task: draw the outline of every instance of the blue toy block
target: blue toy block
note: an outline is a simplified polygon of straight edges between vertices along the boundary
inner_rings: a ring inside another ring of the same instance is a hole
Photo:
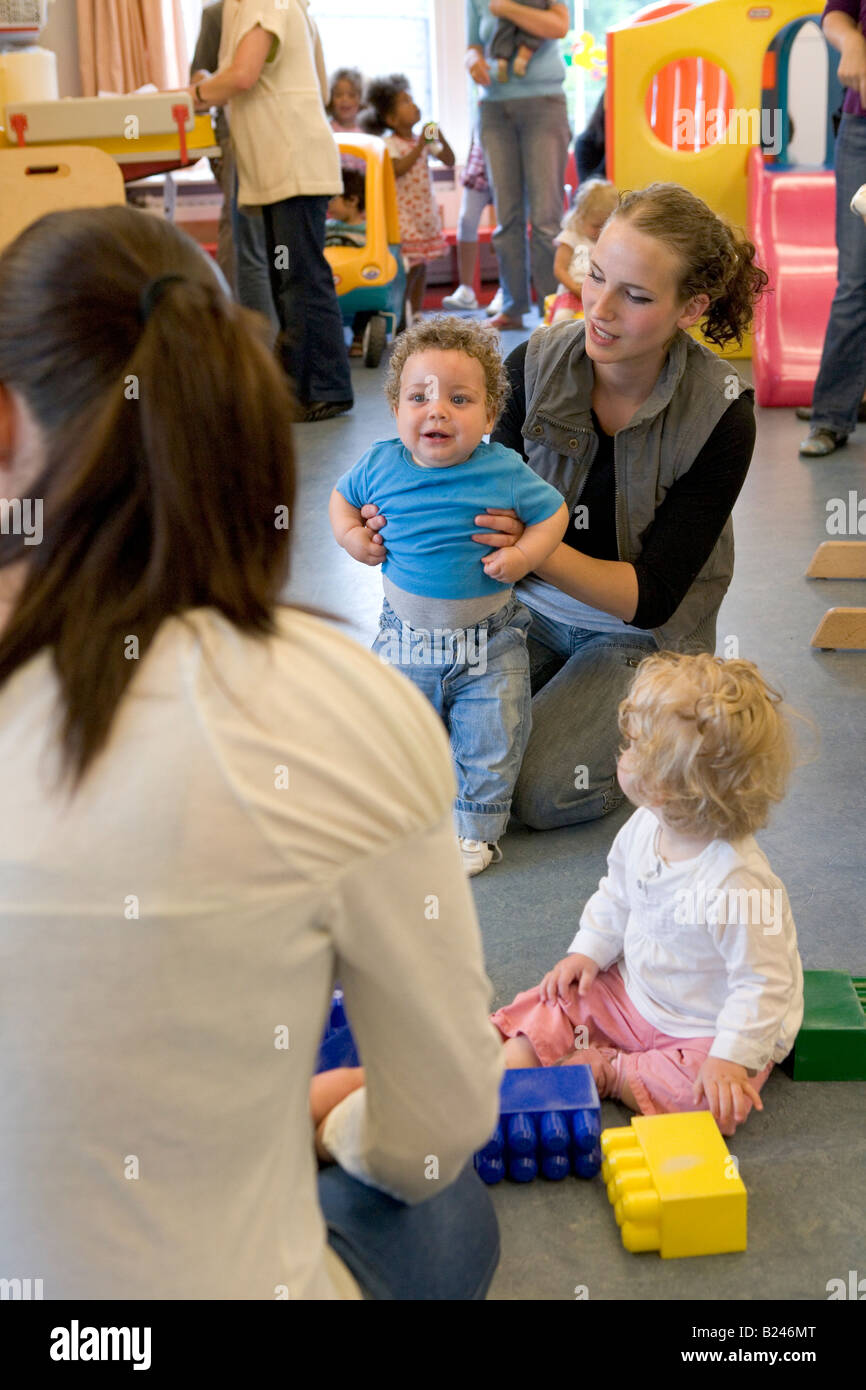
[[[500,1121],[491,1139],[475,1156],[475,1167],[483,1181],[489,1185],[497,1183],[507,1176],[515,1182],[531,1182],[540,1172],[551,1181],[559,1181],[573,1172],[580,1177],[592,1178],[601,1168],[601,1107],[590,1066],[584,1064],[552,1068],[510,1069],[504,1074],[500,1096]]]
[[[315,1067],[315,1073],[343,1067],[355,1067],[361,1064],[345,1011],[342,991],[338,988],[333,995],[329,1017],[323,1035]]]

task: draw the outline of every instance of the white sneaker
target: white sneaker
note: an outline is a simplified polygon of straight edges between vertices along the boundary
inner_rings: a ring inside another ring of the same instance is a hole
[[[500,285],[493,299],[486,307],[486,312],[488,316],[493,317],[502,312],[503,306],[503,291]]]
[[[481,841],[462,837],[458,837],[458,843],[461,853],[464,868],[469,876],[474,876],[480,873],[493,862],[499,863],[503,857],[498,845],[490,845]]]
[[[461,284],[454,293],[443,298],[442,303],[443,308],[462,310],[477,310],[479,306],[474,290],[469,286]]]

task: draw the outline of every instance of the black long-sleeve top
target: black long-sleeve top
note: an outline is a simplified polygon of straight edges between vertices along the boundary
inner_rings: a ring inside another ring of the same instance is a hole
[[[713,550],[744,482],[753,452],[756,431],[752,395],[742,395],[729,406],[689,470],[672,484],[643,537],[641,554],[634,563],[638,584],[638,606],[629,625],[650,631],[669,621]],[[593,422],[600,445],[579,500],[587,509],[587,529],[568,527],[563,541],[588,556],[602,560],[619,561],[615,521],[614,439],[602,431],[593,411]],[[522,428],[527,413],[524,370],[527,343],[523,343],[505,359],[511,390],[505,409],[490,439],[515,450],[528,462]]]

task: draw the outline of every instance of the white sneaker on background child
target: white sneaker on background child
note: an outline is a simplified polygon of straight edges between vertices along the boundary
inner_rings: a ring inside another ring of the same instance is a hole
[[[443,308],[455,310],[477,310],[479,306],[474,290],[469,286],[460,284],[454,293],[443,298],[442,303]]]
[[[495,316],[502,312],[503,300],[503,291],[501,285],[491,302],[487,305],[486,310],[487,315],[491,317]]]
[[[493,862],[499,863],[502,859],[502,852],[497,845],[490,845],[483,842],[462,837],[458,837],[458,844],[460,848],[464,868],[469,876],[474,876],[482,872]]]

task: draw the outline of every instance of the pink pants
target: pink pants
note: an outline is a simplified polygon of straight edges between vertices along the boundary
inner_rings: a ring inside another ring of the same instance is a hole
[[[696,1105],[693,1098],[693,1085],[715,1037],[676,1038],[658,1031],[640,1015],[627,993],[616,965],[597,975],[585,996],[579,997],[577,985],[571,987],[568,1003],[547,1004],[540,999],[538,987],[519,994],[513,1002],[490,1017],[505,1038],[525,1034],[543,1065],[583,1061],[592,1065],[601,1098],[621,1098],[623,1085],[627,1082],[644,1115],[709,1109],[705,1097]],[[759,1092],[772,1070],[772,1062],[751,1081]],[[576,1047],[575,1028],[586,1028]]]

